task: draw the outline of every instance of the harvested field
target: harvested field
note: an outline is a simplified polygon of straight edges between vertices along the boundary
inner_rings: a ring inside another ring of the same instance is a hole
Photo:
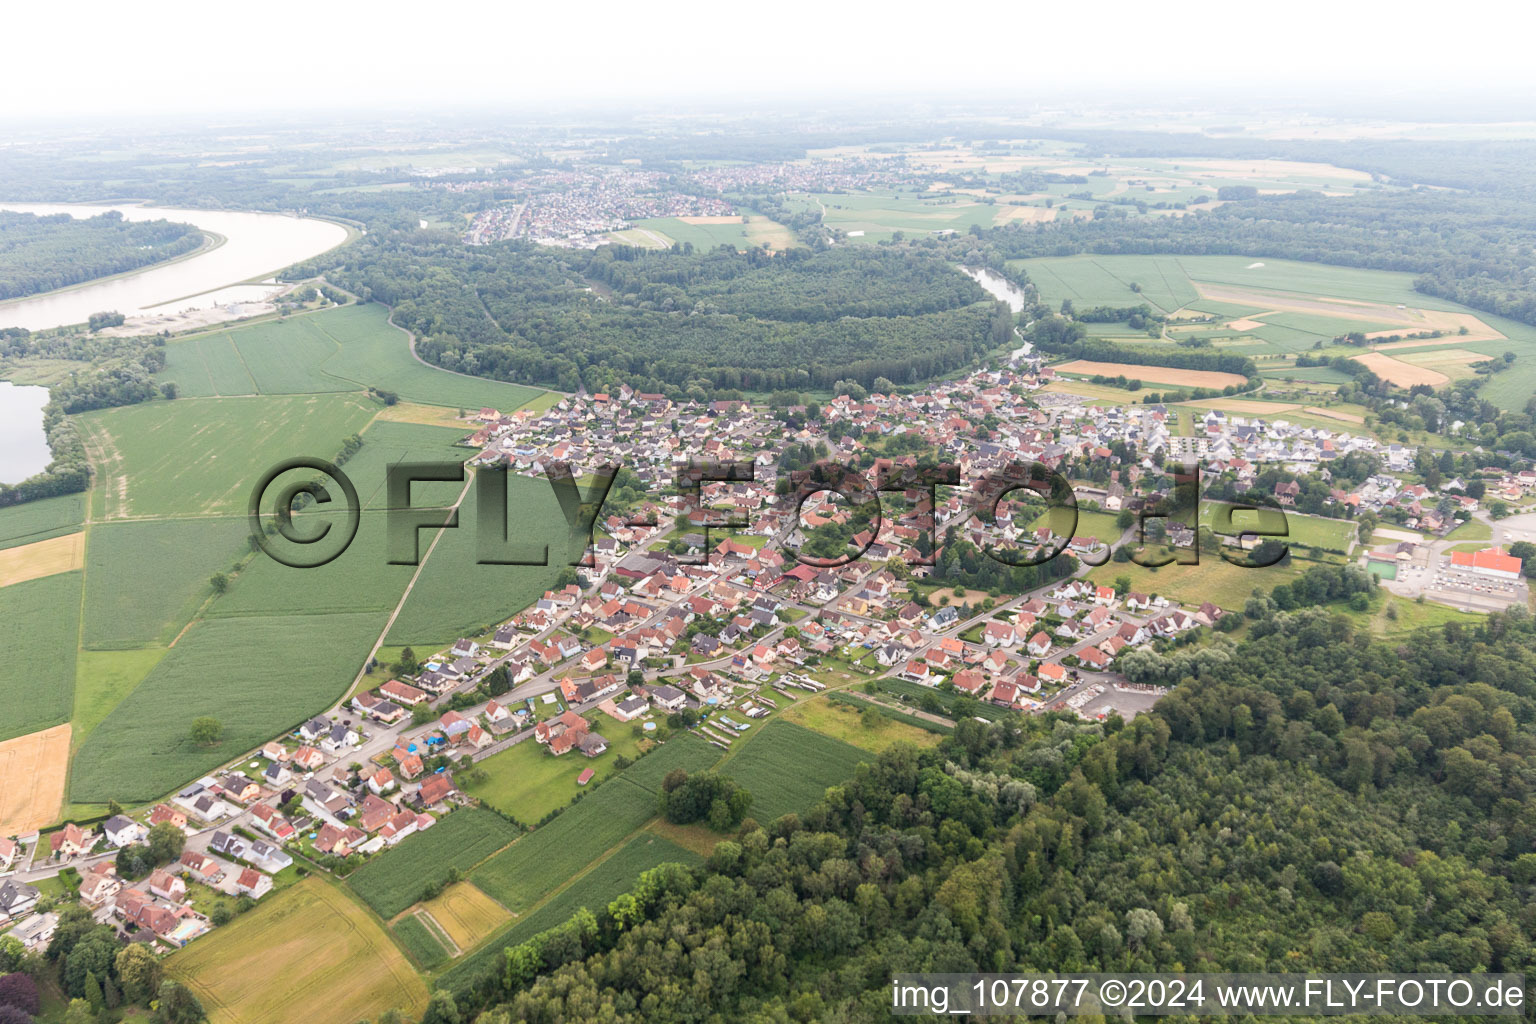
[[[1396,386],[1406,388],[1421,384],[1437,387],[1448,383],[1450,378],[1445,374],[1435,370],[1403,362],[1383,353],[1371,352],[1352,357],[1379,377]]]
[[[1356,424],[1364,424],[1364,417],[1356,414],[1333,410],[1322,407],[1305,407],[1304,411],[1311,414],[1328,418]]]
[[[450,887],[435,899],[420,905],[419,909],[429,914],[461,951],[471,948],[511,920],[511,914],[472,883],[462,882]]]
[[[1053,367],[1059,373],[1070,373],[1093,376],[1101,375],[1111,377],[1123,376],[1152,383],[1219,390],[1232,385],[1242,386],[1247,383],[1246,378],[1237,374],[1223,372],[1191,370],[1135,364],[1127,364],[1081,360],[1074,361]]]
[[[1001,225],[1014,221],[1029,223],[1049,222],[1057,218],[1058,208],[1027,205],[1010,205],[998,207],[995,217],[994,224]]]
[[[84,532],[76,533],[0,550],[0,587],[83,568],[84,564]]]
[[[686,224],[699,225],[742,223],[740,215],[715,215],[713,216],[683,216],[676,218]]]
[[[338,887],[313,877],[263,900],[254,910],[201,938],[164,961],[165,973],[191,986],[205,1006],[212,1024],[279,1024],[299,1018],[310,1024],[350,1024],[396,1008],[413,1020],[427,1002],[426,987],[385,931]]]
[[[46,826],[55,820],[62,805],[68,772],[71,726],[66,724],[0,742],[0,836],[18,835]]]

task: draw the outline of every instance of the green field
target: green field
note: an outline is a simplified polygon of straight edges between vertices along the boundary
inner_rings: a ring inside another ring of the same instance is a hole
[[[749,222],[743,223],[738,216],[730,222],[715,224],[691,224],[674,217],[643,219],[635,222],[635,229],[618,233],[619,237],[632,244],[655,248],[655,239],[645,231],[656,233],[679,244],[692,244],[696,249],[708,251],[725,244],[741,250],[766,243],[776,249],[794,245],[794,235],[785,227],[758,214],[751,214]]]
[[[346,437],[363,429],[381,405],[357,394],[163,400],[76,416],[99,477],[92,494],[94,516],[98,521],[133,516],[245,515],[251,489],[267,469],[279,461],[299,455],[332,459]]]
[[[77,657],[77,672],[72,720],[72,745],[76,750],[90,734],[147,676],[168,651],[165,647],[151,647],[142,649],[101,651],[81,650]]]
[[[67,572],[0,588],[0,648],[11,668],[0,676],[0,741],[68,722],[73,708],[82,572]]]
[[[418,917],[410,914],[390,925],[390,930],[398,943],[407,953],[420,969],[426,970],[436,966],[449,958],[449,953],[442,943]]]
[[[242,516],[102,523],[91,526],[87,552],[83,646],[99,650],[165,644],[177,635],[212,591],[209,578],[215,571],[227,571],[238,556],[247,551],[248,524]]]
[[[84,519],[85,495],[81,493],[42,499],[0,509],[0,549],[17,546],[76,532]]]
[[[327,310],[312,316],[316,327],[339,347],[323,366],[325,374],[360,387],[372,387],[394,392],[403,399],[425,404],[476,409],[488,406],[507,413],[546,393],[539,389],[453,373],[417,360],[411,353],[406,333],[388,324],[386,309],[376,303]]]
[[[876,754],[898,743],[909,743],[919,747],[935,746],[942,737],[937,733],[877,712],[866,721],[858,706],[833,700],[826,694],[795,704],[784,712],[783,720],[804,726],[826,736]]]
[[[462,808],[447,815],[429,830],[406,838],[397,847],[385,851],[352,873],[347,883],[369,907],[385,919],[390,919],[420,900],[426,887],[446,879],[451,867],[466,871],[518,837],[518,829],[496,814],[475,808]]]
[[[851,745],[783,720],[775,720],[754,729],[748,738],[740,742],[718,770],[747,789],[754,796],[748,814],[763,824],[789,813],[804,813],[823,797],[826,788],[850,779],[858,762],[872,760],[871,756]]]
[[[1347,552],[1358,531],[1358,524],[1350,521],[1324,518],[1285,511],[1285,521],[1288,532],[1285,540],[1288,545],[1297,549],[1316,548],[1341,553]],[[1258,514],[1251,512],[1239,511],[1232,514],[1232,533],[1258,525]],[[1212,513],[1219,503],[1202,501],[1200,513],[1201,524],[1209,525]]]
[[[407,334],[387,323],[388,310],[378,304],[339,307],[205,334],[167,343],[167,366],[157,379],[176,383],[183,397],[279,395],[361,391],[371,387],[394,392],[405,400],[443,406],[492,407],[509,412],[544,394],[540,389],[457,374],[418,361],[411,353]]]
[[[360,501],[365,509],[378,510],[387,508],[387,476],[390,466],[401,463],[434,463],[463,462],[475,454],[477,450],[457,444],[468,433],[468,429],[387,421],[381,419],[372,423],[362,435],[363,447],[342,467],[357,489]],[[462,484],[448,481],[428,481],[412,484],[411,503],[417,507],[447,506],[452,504],[462,489]]]
[[[587,793],[582,800],[473,871],[471,880],[510,911],[519,915],[542,900],[574,873],[593,863],[656,814],[656,796],[620,776]]]
[[[551,486],[546,480],[510,475],[507,518],[512,539],[523,543],[536,538],[549,547],[549,564],[544,566],[478,564],[478,503],[473,489],[459,509],[459,527],[444,532],[387,637],[388,644],[428,646],[476,634],[524,609],[552,586],[569,557],[568,530]],[[432,534],[421,532],[420,550],[424,555]]]
[[[299,615],[204,620],[194,624],[136,688],[118,705],[80,748],[72,772],[71,799],[78,803],[126,802],[155,799],[233,757],[291,729],[337,699],[361,664],[383,621],[381,614]],[[225,729],[223,740],[211,748],[198,747],[188,736],[192,720],[208,713],[219,718]]]
[[[867,193],[827,193],[817,194],[791,193],[786,202],[795,209],[825,210],[823,224],[829,228],[850,233],[849,241],[869,243],[890,240],[896,231],[919,237],[944,229],[964,234],[974,224],[987,229],[995,224],[1000,206],[976,201],[973,197],[962,195],[947,197],[920,197],[914,193],[878,192]]]
[[[662,781],[671,770],[681,768],[691,773],[709,768],[719,760],[722,754],[720,750],[690,732],[675,736],[660,747],[641,758],[625,771],[625,779],[653,793],[659,793]]]
[[[567,921],[584,906],[595,913],[632,887],[640,874],[662,863],[675,862],[693,866],[702,861],[698,855],[663,838],[644,832],[632,839],[611,856],[561,890],[552,898],[496,935],[473,953],[456,964],[439,979],[439,986],[457,991],[484,971],[500,969],[502,950]]]
[[[317,327],[318,317],[295,316],[167,343],[167,365],[160,378],[175,381],[182,396],[205,397],[260,394],[277,395],[359,390],[356,384],[325,373],[321,366],[340,349],[335,340]]]
[[[1415,329],[1382,316],[1379,321],[1334,315],[1328,307],[1304,313],[1197,297],[1194,283],[1255,289],[1254,303],[1265,294],[1307,301],[1323,298],[1471,314],[1506,336],[1501,339],[1464,342],[1454,334],[1409,352],[1425,359],[1436,348],[1461,348],[1493,357],[1512,350],[1519,357],[1513,369],[1491,377],[1479,394],[1504,408],[1520,408],[1536,387],[1536,328],[1413,290],[1413,274],[1351,268],[1289,260],[1232,256],[1180,256],[1080,255],[1011,261],[1010,269],[1023,269],[1040,290],[1042,300],[1052,308],[1069,298],[1078,310],[1100,305],[1123,307],[1146,303],[1167,313],[1182,308],[1229,318],[1258,318],[1260,325],[1246,330],[1240,352],[1260,358],[1312,350],[1321,343],[1325,354],[1350,356],[1360,350],[1330,345],[1334,337],[1355,331],[1396,330],[1407,334]],[[1271,379],[1287,377],[1326,385],[1344,383],[1345,375],[1328,368],[1297,368],[1283,363],[1260,366],[1262,375]],[[1174,336],[1232,337],[1232,331],[1176,326]],[[1456,363],[1441,372],[1465,375],[1464,364]],[[1103,334],[1105,325],[1086,325],[1091,333]],[[1348,424],[1335,424],[1333,430],[1349,430]],[[1130,290],[1132,281],[1141,286],[1140,293]]]

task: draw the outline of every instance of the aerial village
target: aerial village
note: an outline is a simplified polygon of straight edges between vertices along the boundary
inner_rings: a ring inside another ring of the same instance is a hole
[[[1444,538],[1498,501],[1517,511],[1532,502],[1536,473],[1490,474],[1479,499],[1461,479],[1411,484],[1416,451],[1366,435],[1224,412],[1154,405],[1102,406],[1054,388],[1051,370],[1031,364],[976,372],[914,395],[841,395],[819,406],[684,402],[630,390],[569,396],[542,412],[467,411],[468,463],[541,478],[552,463],[623,466],[628,495],[601,513],[584,568],[511,618],[355,690],[342,703],[146,809],[0,841],[0,931],[35,951],[48,946],[62,900],[76,899],[128,937],[167,950],[182,947],[312,866],[344,872],[476,800],[459,785],[486,759],[527,741],[546,757],[588,763],[573,781],[583,788],[618,747],[661,728],[690,730],[724,751],[790,697],[825,691],[833,668],[870,699],[936,724],[1010,713],[1066,712],[1091,720],[1146,711],[1166,689],[1116,671],[1128,651],[1180,642],[1240,611],[1193,594],[1124,586],[1122,549],[1139,544],[1135,514],[1170,494],[1180,465],[1197,461],[1206,484],[1242,493],[1271,478],[1274,503],[1315,536],[1342,537],[1332,554],[1370,571],[1396,592],[1489,609],[1527,601],[1519,560],[1495,545],[1452,545]],[[788,479],[818,458],[876,473],[917,465],[922,452],[958,465],[961,486],[882,493],[883,515],[847,537],[843,559],[798,560],[793,553],[858,526],[851,505],[828,490],[812,494],[797,513]],[[988,523],[968,482],[1035,461],[1072,480],[1079,510],[1075,529],[1006,494]],[[949,546],[1063,554],[1023,592],[934,579]],[[752,479],[705,482],[691,495],[678,488],[680,469],[705,463],[749,463]],[[1169,549],[1199,546],[1195,525],[1168,521],[1156,538]],[[1356,524],[1369,513],[1381,527],[1363,542]],[[1237,554],[1255,540],[1238,536],[1216,541]]]

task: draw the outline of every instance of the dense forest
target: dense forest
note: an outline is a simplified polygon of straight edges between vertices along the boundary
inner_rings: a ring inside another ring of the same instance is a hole
[[[0,210],[0,301],[65,287],[93,279],[134,270],[188,253],[203,245],[204,235],[191,225],[162,220],[131,222],[115,211],[80,220],[68,214],[41,216]]]
[[[879,378],[910,385],[956,370],[1008,341],[1014,317],[935,251],[910,248],[795,250],[773,257],[762,250],[695,252],[683,247],[660,253],[617,245],[571,255],[516,242],[470,249],[448,234],[422,231],[377,232],[349,250],[339,250],[328,276],[342,287],[393,305],[395,323],[418,334],[417,354],[445,368],[501,379],[597,389],[622,380],[639,389],[703,397],[720,389],[766,390],[827,387],[842,379],[870,386]]]
[[[633,893],[509,951],[505,969],[434,997],[426,1021],[507,1024],[511,1021],[884,1021],[890,975],[903,971],[1527,971],[1532,964],[1536,909],[1536,771],[1536,626],[1524,611],[1494,616],[1475,628],[1454,624],[1403,640],[1373,640],[1324,607],[1288,613],[1263,599],[1252,603],[1247,639],[1218,638],[1162,656],[1163,681],[1180,685],[1148,715],[1100,726],[1062,715],[962,722],[936,750],[890,749],[804,816],[744,822],[700,870],[664,867],[644,876]]]

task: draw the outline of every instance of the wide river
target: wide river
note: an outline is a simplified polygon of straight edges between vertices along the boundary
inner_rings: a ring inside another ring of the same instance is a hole
[[[81,286],[0,303],[0,327],[20,327],[37,330],[84,322],[94,312],[115,311],[130,317],[152,311],[158,313],[264,298],[273,288],[239,284],[258,279],[329,250],[345,241],[347,229],[327,221],[267,213],[213,211],[127,205],[73,205],[0,202],[0,209],[45,215],[63,213],[84,219],[114,209],[133,221],[162,219],[187,223],[225,238],[224,244],[178,261]]]
[[[15,385],[9,382],[0,382],[0,483],[17,483],[43,470],[50,463],[51,456],[43,429],[43,408],[48,402],[48,391],[45,387]]]

